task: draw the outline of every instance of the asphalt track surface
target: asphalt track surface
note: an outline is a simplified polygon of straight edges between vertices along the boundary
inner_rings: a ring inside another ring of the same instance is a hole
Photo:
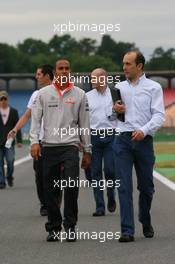
[[[75,263],[92,264],[97,263],[101,264],[105,263],[132,264],[138,263],[143,264],[175,264],[175,192],[169,189],[160,182],[155,181],[156,191],[152,208],[152,222],[155,229],[155,237],[152,239],[147,239],[143,237],[141,226],[137,219],[137,202],[138,194],[136,190],[134,192],[135,216],[136,231],[135,236],[135,242],[129,243],[120,243],[115,239],[111,240],[107,238],[105,242],[99,242],[104,239],[78,240],[74,243],[61,242],[51,243],[46,242],[46,233],[44,227],[46,218],[39,215],[39,205],[36,194],[34,176],[32,168],[32,161],[28,161],[15,167],[15,185],[12,189],[8,187],[4,190],[0,190],[0,264],[40,264],[47,263],[51,264],[66,263]],[[95,207],[92,192],[92,188],[80,188],[79,201],[79,219],[77,227],[79,231],[96,232],[99,237],[100,232],[120,232],[120,228],[119,207],[113,215],[107,212],[106,216],[97,218],[91,217]],[[24,157],[28,152],[28,148],[24,147],[23,149],[17,151],[17,158]],[[83,179],[84,175],[82,170],[81,176]]]

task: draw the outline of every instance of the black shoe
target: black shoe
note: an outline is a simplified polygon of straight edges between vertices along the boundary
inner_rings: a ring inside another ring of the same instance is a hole
[[[48,214],[46,206],[42,205],[40,209],[40,215],[43,216],[47,216]]]
[[[7,179],[8,185],[9,187],[13,187],[14,185],[13,179]]]
[[[108,210],[108,211],[112,213],[113,212],[115,212],[116,208],[116,201],[114,200],[110,200],[109,198],[107,206]]]
[[[4,183],[0,183],[0,189],[5,189],[6,188],[6,184]]]
[[[135,236],[129,235],[122,235],[119,239],[118,241],[121,242],[133,242],[135,240],[134,237]]]
[[[146,238],[152,238],[154,235],[154,230],[152,226],[152,225],[147,226],[149,225],[143,225],[143,233]]]
[[[60,232],[58,231],[50,231],[49,234],[46,239],[47,242],[56,242],[60,240]]]
[[[104,216],[105,214],[105,212],[103,211],[98,211],[94,212],[92,216],[97,217]]]
[[[76,237],[75,227],[71,227],[67,229],[65,229],[65,231],[67,234],[66,241],[69,242],[75,242],[77,238]]]

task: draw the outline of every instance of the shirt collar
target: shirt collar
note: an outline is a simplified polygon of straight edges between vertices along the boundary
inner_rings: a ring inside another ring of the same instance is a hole
[[[108,85],[103,93],[102,93],[98,91],[96,90],[98,89],[95,89],[98,95],[104,96],[109,93],[109,88]]]
[[[54,86],[58,92],[58,93],[61,97],[63,94],[61,92],[60,86],[56,80],[54,80],[53,83]],[[74,83],[69,81],[68,83],[68,87],[67,85],[66,89],[63,90],[64,92],[65,93],[72,89],[74,87]]]
[[[134,85],[138,85],[141,81],[145,80],[146,77],[144,72],[135,83]],[[130,85],[131,83],[131,82],[128,78],[127,80]]]

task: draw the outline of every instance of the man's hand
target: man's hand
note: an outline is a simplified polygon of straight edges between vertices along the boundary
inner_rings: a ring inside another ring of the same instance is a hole
[[[33,144],[31,147],[31,156],[36,160],[38,160],[41,155],[41,149],[40,145],[36,143],[37,144]]]
[[[145,136],[143,132],[140,130],[136,131],[135,130],[132,134],[132,140],[137,140],[138,141],[143,140]]]
[[[126,111],[125,106],[122,102],[121,104],[121,101],[117,101],[117,103],[116,101],[113,107],[114,111],[121,114],[126,112],[125,111],[125,109]]]
[[[9,132],[7,136],[7,139],[11,138],[9,137],[15,138],[16,134],[17,134],[17,130],[14,128],[10,131]]]
[[[86,152],[86,153],[83,154],[83,156],[81,166],[82,169],[86,169],[90,166],[91,162],[91,154]]]

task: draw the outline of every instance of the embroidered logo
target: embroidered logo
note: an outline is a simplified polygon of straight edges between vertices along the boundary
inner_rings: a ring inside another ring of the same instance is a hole
[[[70,97],[66,99],[65,103],[70,104],[75,104],[75,102],[73,98],[71,97]]]

